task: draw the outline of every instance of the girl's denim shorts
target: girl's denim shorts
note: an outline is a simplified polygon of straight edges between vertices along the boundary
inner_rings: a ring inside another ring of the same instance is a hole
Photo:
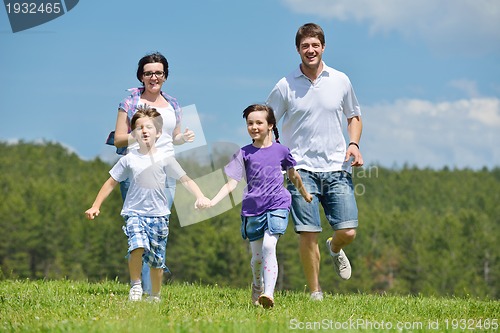
[[[255,241],[264,237],[265,230],[269,229],[269,233],[282,235],[285,233],[288,223],[288,217],[289,211],[286,209],[277,209],[268,211],[261,215],[257,216],[241,216],[242,221],[241,228],[241,234],[244,239],[249,239],[250,242]]]

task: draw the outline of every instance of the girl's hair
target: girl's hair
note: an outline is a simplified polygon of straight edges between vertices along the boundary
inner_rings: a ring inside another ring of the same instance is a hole
[[[296,35],[295,42],[297,50],[298,49],[302,40],[309,37],[318,38],[322,45],[323,47],[325,44],[325,38],[323,29],[318,25],[314,23],[307,23],[300,27],[297,32]]]
[[[159,52],[155,52],[146,55],[140,59],[138,63],[137,74],[137,78],[141,83],[144,71],[144,65],[151,63],[162,63],[163,65],[163,69],[165,73],[165,80],[167,79],[169,71],[168,66],[168,62],[166,58],[160,53]]]
[[[262,104],[255,104],[248,106],[243,112],[243,118],[247,119],[249,114],[256,111],[263,111],[267,112],[267,115],[266,120],[269,124],[273,125],[273,132],[275,137],[275,141],[279,144],[279,134],[273,109],[269,106]]]
[[[152,108],[145,106],[141,106],[137,107],[137,110],[131,120],[131,126],[132,132],[136,127],[136,123],[138,119],[147,117],[152,119],[157,132],[161,132],[162,130],[163,124],[163,120],[160,113],[154,108]]]

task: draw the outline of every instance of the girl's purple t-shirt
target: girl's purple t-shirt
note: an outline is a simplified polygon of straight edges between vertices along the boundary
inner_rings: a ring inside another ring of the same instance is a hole
[[[294,167],[296,163],[288,148],[278,143],[274,143],[270,146],[265,148],[258,148],[252,145],[248,145],[243,147],[234,155],[232,159],[225,167],[225,173],[231,178],[240,181],[245,177],[247,184],[244,191],[242,205],[242,216],[257,216],[262,214],[269,210],[280,209],[289,209],[291,202],[291,195],[284,186],[284,177],[282,172]]]

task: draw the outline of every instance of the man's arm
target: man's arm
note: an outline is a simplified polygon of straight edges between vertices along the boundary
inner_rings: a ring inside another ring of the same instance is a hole
[[[346,156],[345,161],[348,161],[351,156],[353,157],[353,161],[351,163],[352,166],[362,166],[364,162],[361,153],[359,149],[359,144],[362,132],[362,121],[360,116],[355,116],[348,119],[348,124],[347,129],[349,137],[349,141],[348,146],[346,152]],[[356,144],[350,144],[351,142]]]

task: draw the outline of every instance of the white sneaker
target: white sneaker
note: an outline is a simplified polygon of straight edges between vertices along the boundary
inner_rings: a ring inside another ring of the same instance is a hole
[[[160,296],[148,296],[146,300],[147,302],[152,303],[160,303],[161,301],[161,300]]]
[[[351,277],[351,266],[349,260],[342,249],[340,251],[338,255],[332,255],[331,245],[332,237],[328,238],[326,242],[329,252],[332,257],[334,265],[334,267],[336,272],[342,279],[347,280]]]
[[[132,301],[141,301],[142,299],[143,290],[141,285],[139,284],[132,286],[129,292],[129,300]]]
[[[310,294],[310,299],[314,301],[322,301],[323,299],[323,292],[321,291],[315,291]]]

